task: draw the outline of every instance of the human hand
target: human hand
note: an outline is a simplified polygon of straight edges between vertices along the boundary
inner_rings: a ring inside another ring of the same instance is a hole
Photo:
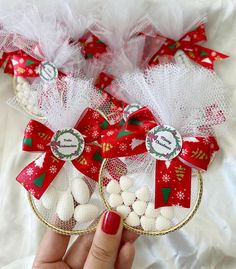
[[[48,230],[41,243],[33,265],[33,269],[111,269],[131,269],[135,253],[134,242],[137,238],[139,236],[135,234],[123,229],[121,218],[116,212],[108,211],[102,215],[95,233],[79,236],[68,250],[67,250],[70,238],[69,236],[59,234]]]

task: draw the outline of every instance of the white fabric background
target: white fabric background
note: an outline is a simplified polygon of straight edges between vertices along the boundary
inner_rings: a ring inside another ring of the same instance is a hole
[[[200,208],[194,218],[181,230],[165,236],[154,238],[140,237],[135,245],[137,250],[133,269],[230,269],[236,268],[236,173],[236,126],[232,124],[219,132],[221,136],[219,142],[222,149],[208,172],[204,176],[204,191],[203,198]],[[0,77],[0,267],[6,269],[27,269],[31,267],[34,256],[44,231],[44,227],[40,224],[28,206],[26,192],[15,180],[17,173],[28,163],[32,160],[33,155],[21,152],[22,135],[28,118],[9,107],[4,103],[12,94],[12,79],[1,72]],[[236,0],[202,0],[198,3],[209,7],[209,21],[207,28],[209,47],[223,52],[231,56],[229,60],[219,63],[216,69],[228,87],[235,92],[233,98],[235,108],[236,106]]]

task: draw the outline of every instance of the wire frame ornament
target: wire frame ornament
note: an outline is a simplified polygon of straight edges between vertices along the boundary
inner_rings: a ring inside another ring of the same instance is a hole
[[[99,183],[99,191],[106,208],[110,210],[117,210],[123,217],[124,221],[123,223],[125,228],[138,234],[144,235],[155,236],[164,235],[177,230],[181,228],[189,222],[196,213],[199,207],[201,201],[203,190],[203,180],[200,172],[193,172],[192,179],[192,183],[191,204],[190,208],[184,208],[179,206],[165,207],[157,209],[154,209],[154,195],[150,194],[152,188],[151,181],[154,181],[154,177],[147,178],[140,180],[140,178],[136,178],[137,175],[142,173],[143,166],[141,165],[140,169],[134,173],[130,173],[132,169],[129,170],[124,164],[121,159],[105,159],[100,170]],[[142,195],[140,190],[145,190],[149,189],[150,196],[140,200]],[[125,178],[131,183],[125,184]],[[179,193],[180,200],[183,194]],[[117,187],[112,188],[109,186],[114,185]],[[117,185],[113,184],[117,181]],[[119,197],[121,197],[120,202]]]

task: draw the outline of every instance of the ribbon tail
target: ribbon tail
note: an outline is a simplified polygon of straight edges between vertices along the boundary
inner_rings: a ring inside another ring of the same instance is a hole
[[[87,176],[97,182],[99,178],[99,173],[102,163],[103,160],[102,155],[102,150],[100,146],[93,144],[86,144],[83,153],[76,159],[72,161],[72,163],[75,167],[79,171],[86,176]]]
[[[215,61],[221,60],[230,57],[226,55],[208,48],[198,45],[194,45],[195,50],[184,50],[186,55],[190,58],[190,59],[206,68],[208,68],[212,70],[214,69],[214,65]]]
[[[25,167],[16,178],[19,183],[29,192],[37,199],[40,199],[43,194],[59,172],[63,166],[64,165],[64,161],[57,159],[52,153],[50,149],[49,149],[45,152],[38,158]]]
[[[45,151],[47,147],[47,146],[50,142],[53,135],[53,131],[41,123],[35,120],[30,120],[25,130],[23,142],[23,146],[22,146],[24,151],[31,151],[29,152],[36,151]]]
[[[191,195],[191,186],[192,168],[188,166],[181,162],[178,158],[175,158],[170,161],[166,162],[157,160],[156,162],[155,185],[155,208],[170,206],[176,206],[176,205],[188,208],[190,207]]]

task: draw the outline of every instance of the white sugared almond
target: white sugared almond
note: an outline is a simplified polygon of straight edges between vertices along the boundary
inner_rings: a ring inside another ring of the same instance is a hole
[[[136,214],[140,216],[144,214],[147,207],[147,206],[146,202],[138,200],[136,201],[132,204],[133,209]]]
[[[150,218],[145,216],[142,216],[140,222],[141,220],[141,225],[143,229],[143,230],[148,231],[155,231],[155,220],[154,218]]]
[[[135,192],[136,197],[140,200],[145,201],[146,201],[146,202],[150,200],[150,192],[147,186],[145,186]]]
[[[154,207],[154,203],[149,202],[146,209],[145,214],[147,217],[151,218],[155,218],[160,214],[160,210],[159,209],[155,209]]]
[[[98,216],[99,215],[99,211],[98,207],[92,204],[86,204],[82,205],[78,205],[75,209],[74,216],[75,220],[79,223],[84,223],[86,222],[95,220]]]
[[[133,183],[131,179],[127,176],[121,176],[120,179],[120,186],[122,191],[128,190],[131,186],[132,188]]]
[[[87,185],[83,180],[84,179],[78,178],[74,178],[71,185],[71,189],[74,199],[80,204],[87,204],[90,198],[90,193],[89,189]]]
[[[106,188],[107,192],[111,194],[114,193],[118,194],[119,192],[120,194],[121,189],[119,184],[118,181],[114,180],[111,180],[108,184]]]
[[[123,200],[120,194],[116,194],[112,193],[109,198],[109,204],[112,208],[116,208],[117,207],[123,203]]]
[[[131,192],[124,191],[124,193],[123,191],[121,195],[123,200],[123,201],[126,206],[128,206],[132,205],[136,198],[135,194]]]
[[[71,193],[67,191],[59,198],[56,210],[56,212],[58,216],[62,221],[66,221],[70,220],[73,215],[74,211],[74,205],[73,198]]]
[[[166,218],[170,220],[174,217],[174,208],[172,207],[162,207],[160,210],[161,215]]]
[[[41,199],[43,206],[47,209],[51,209],[55,207],[57,203],[58,200],[58,196],[56,190],[54,188],[49,186],[50,187],[46,190]]]
[[[132,227],[136,227],[140,225],[140,219],[138,215],[134,212],[131,212],[128,216],[125,221],[126,221],[126,223]]]
[[[121,205],[116,208],[117,211],[123,218],[124,219],[128,216],[131,211],[130,207],[129,206]]]
[[[170,220],[169,220],[162,216],[158,216],[160,217],[157,217],[155,224],[157,230],[160,231],[169,229],[171,227],[171,223]]]

